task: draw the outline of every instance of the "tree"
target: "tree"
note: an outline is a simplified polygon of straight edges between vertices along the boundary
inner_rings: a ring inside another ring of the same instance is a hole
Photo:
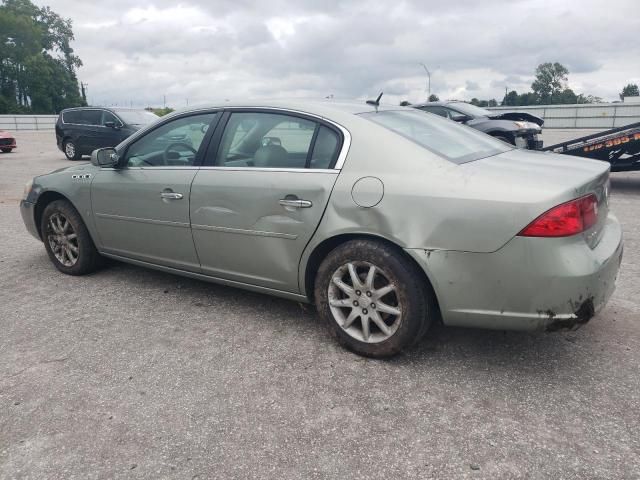
[[[63,108],[87,104],[80,95],[76,73],[77,68],[83,64],[75,54],[69,43],[74,39],[71,20],[64,19],[47,7],[38,7],[29,0],[0,0],[0,113],[55,113]]]
[[[552,63],[541,63],[536,69],[535,75],[535,79],[531,86],[534,94],[538,97],[541,104],[553,103],[554,99],[563,98],[559,96],[567,89],[567,78],[569,73],[568,69],[558,62]]]
[[[428,98],[428,102],[436,102],[440,100],[438,96],[434,94],[431,94]]]
[[[518,91],[513,90],[509,92],[504,96],[502,103],[503,106],[515,106],[519,105],[518,100],[519,100],[519,96],[517,92]]]
[[[623,87],[622,91],[619,95],[621,100],[624,100],[624,97],[639,96],[640,96],[640,91],[638,86],[639,85],[630,83]]]
[[[399,105],[402,106],[409,106],[412,104],[406,100],[402,101],[401,101]]]

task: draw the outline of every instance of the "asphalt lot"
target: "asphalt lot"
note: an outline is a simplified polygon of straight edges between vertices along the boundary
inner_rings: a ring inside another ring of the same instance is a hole
[[[328,337],[313,309],[295,303],[117,263],[94,275],[79,278],[63,276],[50,264],[42,245],[25,231],[17,208],[24,183],[33,176],[70,164],[56,148],[52,132],[18,132],[19,149],[11,154],[0,154],[0,384],[0,478],[165,478],[188,479],[221,478],[426,478],[640,479],[640,172],[613,174],[612,208],[624,225],[625,253],[617,290],[606,309],[578,332],[530,334],[438,328],[414,350],[389,361],[367,360],[342,350]]]

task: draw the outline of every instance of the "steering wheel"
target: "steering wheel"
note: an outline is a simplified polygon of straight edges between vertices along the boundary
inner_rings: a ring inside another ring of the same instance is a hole
[[[197,150],[195,149],[191,146],[185,143],[179,142],[175,142],[170,144],[164,149],[163,156],[164,165],[169,165],[170,158],[169,160],[168,154],[171,150],[173,148],[178,146],[183,147],[189,150],[195,155],[197,154]]]

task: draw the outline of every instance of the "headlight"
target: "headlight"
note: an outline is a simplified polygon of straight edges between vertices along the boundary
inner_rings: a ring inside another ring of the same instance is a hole
[[[23,200],[26,200],[30,193],[31,193],[33,185],[33,180],[29,180],[25,185],[24,187],[23,194]]]
[[[517,121],[515,121],[514,124],[520,129],[526,129],[527,127],[527,122]]]

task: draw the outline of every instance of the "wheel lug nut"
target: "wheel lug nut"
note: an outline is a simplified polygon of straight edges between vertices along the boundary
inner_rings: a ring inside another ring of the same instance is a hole
[[[368,312],[369,311],[365,308],[362,310],[363,314],[367,314]]]
[[[370,305],[372,309],[375,309],[376,307],[375,303],[371,303],[371,305]]]
[[[353,305],[357,307],[358,305],[359,307],[359,303],[357,300],[353,302]]]
[[[361,291],[357,290],[355,291],[356,295],[360,296],[361,295]]]
[[[371,297],[372,293],[369,291],[367,291],[366,294],[368,297]]]

